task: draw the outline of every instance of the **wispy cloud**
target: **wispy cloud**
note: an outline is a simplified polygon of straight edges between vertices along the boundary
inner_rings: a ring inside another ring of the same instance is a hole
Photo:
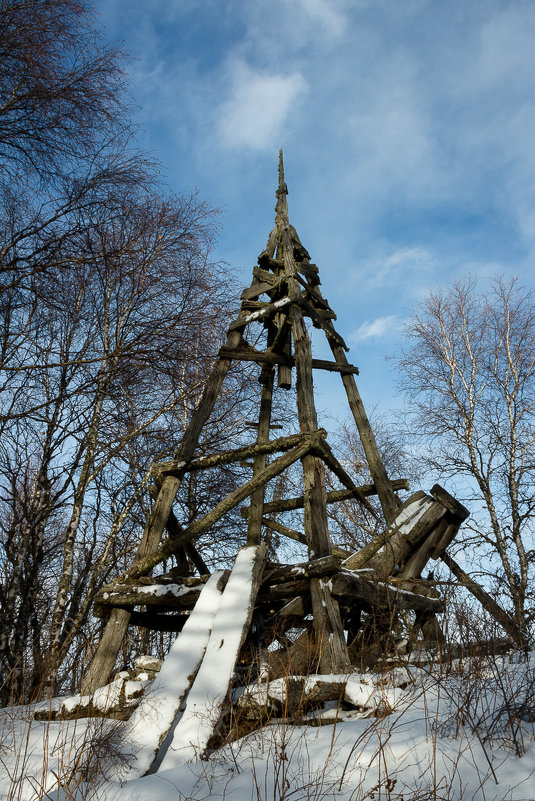
[[[241,60],[232,65],[230,96],[216,108],[217,129],[222,143],[227,148],[247,147],[259,151],[273,149],[291,110],[307,90],[307,83],[299,71],[287,75],[254,70]]]
[[[382,338],[393,331],[397,331],[399,324],[395,315],[389,315],[387,316],[379,317],[371,321],[366,321],[355,331],[348,337],[353,344],[364,341],[369,340]]]
[[[436,259],[430,251],[421,247],[407,247],[396,251],[376,265],[374,269],[369,271],[369,282],[373,287],[377,287],[392,283],[398,284],[405,281],[410,277],[412,281],[425,277],[436,266]]]

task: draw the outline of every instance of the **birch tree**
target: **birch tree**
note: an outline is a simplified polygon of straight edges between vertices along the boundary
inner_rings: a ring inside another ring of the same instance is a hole
[[[402,381],[418,432],[423,438],[420,450],[432,474],[452,480],[473,512],[469,526],[463,531],[466,557],[475,563],[475,569],[494,585],[510,607],[516,623],[525,630],[535,615],[533,532],[535,457],[535,313],[533,292],[514,279],[497,278],[487,290],[471,279],[454,284],[446,291],[431,293],[413,314],[407,326],[408,345],[400,364]]]

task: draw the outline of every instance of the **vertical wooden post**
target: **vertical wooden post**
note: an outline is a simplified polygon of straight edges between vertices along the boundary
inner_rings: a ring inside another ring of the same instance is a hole
[[[388,525],[395,516],[401,504],[392,488],[359,392],[353,374],[342,374],[341,378],[347,395],[349,405],[359,433],[373,480],[376,486],[379,500]],[[329,338],[330,346],[336,362],[343,364],[349,364],[342,346]]]
[[[279,237],[278,259],[284,262],[284,273],[287,281],[289,297],[294,301],[288,309],[294,343],[296,375],[297,408],[301,433],[312,432],[318,428],[313,385],[311,344],[299,300],[301,290],[296,276],[297,266],[293,252],[292,234],[289,223],[286,199],[287,190],[285,186],[281,151],[279,165],[279,187],[277,192],[276,221]],[[327,586],[318,579],[311,579],[311,596],[315,636],[320,654],[320,668],[323,673],[342,673],[351,669],[338,604],[331,596]],[[310,453],[302,458],[304,485],[304,526],[311,558],[329,555],[331,550],[326,507],[326,496],[323,461]]]
[[[257,437],[256,444],[263,444],[269,441],[274,379],[274,365],[263,369],[264,375],[260,403]],[[265,484],[251,494],[248,519],[247,546],[259,545],[261,532],[264,500],[265,496]],[[267,461],[267,457],[264,453],[254,457],[253,476],[265,468]]]

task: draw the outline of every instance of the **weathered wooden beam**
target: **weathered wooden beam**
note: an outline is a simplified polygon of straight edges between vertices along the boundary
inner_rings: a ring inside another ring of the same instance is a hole
[[[268,304],[264,307],[255,311],[248,313],[243,317],[239,317],[229,325],[229,331],[239,330],[243,330],[243,324],[247,325],[253,322],[257,322],[275,314],[293,301],[288,297],[286,297]]]
[[[294,578],[303,578],[322,577],[334,574],[340,570],[341,558],[333,555],[329,555],[324,557],[292,565],[280,565],[275,568],[265,568],[262,584],[266,583],[273,584],[290,580]]]
[[[399,531],[400,527],[407,524],[420,512],[422,503],[428,496],[422,491],[417,491],[406,500],[399,511],[396,517],[386,529],[378,534],[360,550],[352,554],[345,560],[344,564],[348,569],[355,570],[360,569],[366,565],[369,561],[380,549],[384,547],[393,536]]]
[[[262,386],[257,434],[257,446],[262,447],[269,443],[270,428],[274,379],[274,368],[270,367],[267,371],[266,379]],[[247,545],[259,545],[261,540],[262,520],[265,492],[265,484],[261,484],[251,495],[250,499],[247,535]],[[263,451],[255,454],[253,465],[253,476],[257,475],[265,469],[267,462],[266,455]]]
[[[252,492],[285,470],[296,461],[304,457],[325,433],[320,429],[303,438],[301,444],[295,447],[272,462],[262,471],[252,478],[241,487],[231,493],[204,516],[190,525],[181,536],[167,540],[156,550],[134,564],[121,578],[126,580],[142,575],[150,570],[173,553],[174,549],[199,536],[209,529],[225,514],[252,494]]]
[[[318,443],[318,447],[316,451],[329,468],[350,491],[351,489],[352,494],[373,517],[377,519],[377,514],[365,496],[361,493],[359,489],[347,472],[336,458],[326,442]]]
[[[292,356],[276,353],[271,350],[263,351],[259,351],[253,348],[237,348],[232,351],[223,347],[219,350],[219,355],[224,358],[229,358],[240,361],[254,362],[260,364],[273,365],[283,365],[289,368],[295,366],[295,360]],[[313,358],[312,361],[312,368],[348,375],[359,375],[359,368],[354,365]]]
[[[181,584],[167,585],[159,585],[155,583],[152,587],[144,585],[125,587],[121,589],[100,591],[95,598],[95,607],[127,607],[143,606],[176,610],[189,610],[193,608],[200,594],[202,586],[194,587],[185,587]]]
[[[464,522],[469,517],[470,513],[466,507],[458,501],[442,487],[438,484],[434,484],[430,491],[431,496],[433,497],[448,509],[452,518],[460,523]]]
[[[452,557],[445,553],[440,557],[460,583],[480,602],[483,607],[504,629],[509,634],[516,644],[522,647],[526,645],[527,638],[525,633],[521,630],[511,616],[497,604],[495,600],[471,577],[464,571]]]
[[[397,564],[403,563],[412,548],[432,531],[446,513],[446,509],[439,502],[427,497],[413,519],[400,524],[396,532],[375,555],[366,562],[366,567],[371,567],[386,575],[392,575]]]
[[[271,518],[263,517],[262,520],[262,524],[267,528],[279,534],[307,546],[307,539],[304,533],[294,530]],[[331,550],[333,555],[345,559],[350,556],[350,552],[338,547],[338,546],[331,545]]]
[[[304,504],[304,496],[297,497],[268,502],[264,504],[264,514],[272,514],[295,510],[303,508]],[[353,490],[343,489],[345,490],[336,490],[327,492],[326,499],[328,504],[345,501],[355,498]],[[375,484],[366,484],[357,486],[359,494],[368,497],[378,494]],[[408,479],[397,479],[391,481],[394,490],[409,490],[410,487]],[[246,517],[248,513],[248,507],[243,507],[241,510],[242,517]]]
[[[187,472],[211,468],[263,455],[287,451],[299,445],[303,440],[303,434],[300,433],[274,439],[263,443],[256,442],[239,448],[199,457],[188,461],[180,460],[172,460],[154,464],[152,469],[156,473],[172,475],[181,475]],[[325,429],[320,429],[322,436],[326,436]]]
[[[374,607],[387,606],[388,608],[409,609],[420,611],[438,612],[443,611],[443,604],[441,600],[414,593],[403,589],[398,589],[394,584],[363,578],[350,571],[341,571],[328,579],[332,594],[336,597],[364,602]]]

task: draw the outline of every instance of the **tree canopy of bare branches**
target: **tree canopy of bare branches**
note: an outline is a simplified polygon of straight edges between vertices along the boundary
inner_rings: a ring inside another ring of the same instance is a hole
[[[535,313],[533,292],[516,281],[498,277],[487,290],[471,279],[452,285],[447,292],[431,293],[414,313],[407,326],[408,346],[400,363],[403,388],[413,411],[417,431],[424,436],[423,455],[432,472],[458,481],[463,478],[465,498],[472,503],[480,502],[480,510],[465,535],[466,552],[509,601],[517,624],[525,628],[535,615],[533,531],[535,460]]]

